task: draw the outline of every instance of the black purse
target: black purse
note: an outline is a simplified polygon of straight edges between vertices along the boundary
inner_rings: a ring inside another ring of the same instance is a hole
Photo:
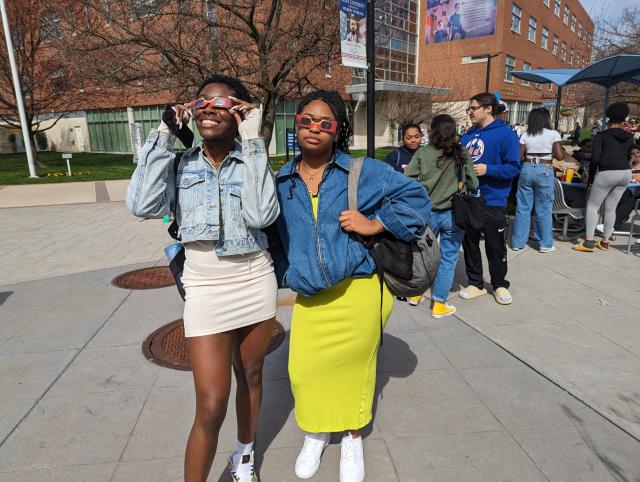
[[[466,186],[466,182],[463,178],[462,167],[457,167],[458,191],[453,195],[452,202],[452,208],[454,221],[457,226],[465,231],[469,229],[474,230],[481,230],[484,224],[484,208],[485,204],[483,199],[467,192]]]

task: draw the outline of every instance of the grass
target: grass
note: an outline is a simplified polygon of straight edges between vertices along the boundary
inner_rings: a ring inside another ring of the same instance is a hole
[[[62,159],[62,153],[52,152],[40,152],[39,157],[40,161],[45,164],[47,168],[36,168],[39,178],[29,178],[26,154],[0,154],[0,185],[33,184],[129,179],[135,168],[130,154],[75,153],[71,161],[71,172],[82,174],[75,176],[67,176],[66,160]],[[270,165],[276,172],[287,162],[284,155],[270,157]],[[390,149],[376,149],[376,158],[383,161]],[[355,157],[367,155],[365,150],[353,150],[351,154]],[[48,175],[52,173],[64,173],[65,175],[56,176]]]

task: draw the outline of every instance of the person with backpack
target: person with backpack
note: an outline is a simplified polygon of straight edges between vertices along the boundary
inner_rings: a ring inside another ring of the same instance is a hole
[[[168,106],[158,129],[151,130],[128,188],[126,203],[134,215],[146,218],[162,218],[171,214],[175,216],[185,253],[182,281],[186,294],[183,318],[194,381],[196,397],[195,419],[187,442],[184,466],[184,482],[206,481],[217,449],[219,433],[226,414],[231,385],[231,368],[236,377],[237,445],[227,464],[234,482],[256,482],[253,445],[262,395],[262,366],[273,331],[277,297],[277,283],[271,258],[267,250],[267,236],[261,230],[274,222],[279,214],[274,178],[270,169],[264,141],[259,137],[260,111],[252,105],[250,92],[237,79],[217,74],[205,80],[198,89],[198,97],[188,104]],[[176,135],[194,139],[187,125],[192,114],[203,141],[179,155],[173,151]]]
[[[270,234],[270,247],[280,285],[291,289],[298,294],[293,310],[290,335],[289,371],[296,421],[305,434],[304,443],[295,464],[295,475],[304,479],[312,477],[318,470],[322,454],[329,442],[331,432],[344,433],[341,444],[340,482],[362,482],[365,476],[364,457],[361,430],[371,421],[376,379],[376,356],[382,333],[381,328],[391,314],[393,298],[386,286],[381,283],[374,260],[364,243],[384,233],[405,241],[416,241],[429,224],[430,201],[425,189],[417,182],[406,177],[386,164],[366,157],[362,163],[357,193],[357,210],[349,209],[350,171],[356,165],[349,153],[349,142],[352,132],[344,102],[337,91],[317,91],[309,94],[299,103],[295,120],[301,154],[281,168],[276,177],[276,187],[282,212]]]
[[[466,229],[463,244],[464,256],[469,285],[461,290],[459,294],[463,299],[474,299],[487,294],[484,284],[482,260],[480,249],[480,239],[484,234],[485,246],[494,297],[497,303],[503,305],[512,304],[512,297],[508,289],[510,285],[506,279],[507,269],[507,254],[506,241],[507,229],[506,206],[513,180],[520,172],[520,149],[518,136],[505,122],[497,118],[504,108],[493,94],[486,92],[472,96],[467,111],[473,126],[462,138],[461,142],[468,150],[474,163],[474,170],[479,179],[480,196],[485,202],[483,221],[484,226],[480,229]]]
[[[441,318],[455,314],[456,308],[446,303],[452,285],[456,266],[465,232],[455,224],[452,211],[452,198],[459,191],[475,192],[478,188],[478,182],[470,155],[460,144],[457,136],[455,120],[450,115],[442,114],[433,118],[429,131],[431,143],[418,149],[411,162],[405,171],[405,175],[417,179],[426,189],[432,201],[431,228],[435,236],[439,236],[441,260],[432,290],[432,317]],[[463,180],[459,187],[459,178]]]
[[[388,153],[386,157],[385,162],[393,167],[397,171],[402,173],[411,160],[417,149],[420,147],[422,138],[422,132],[419,126],[413,123],[403,125],[402,132],[403,145],[399,148]]]

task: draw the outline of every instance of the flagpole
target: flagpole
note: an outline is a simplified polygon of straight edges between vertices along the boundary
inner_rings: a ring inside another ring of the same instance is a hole
[[[11,69],[12,76],[14,87],[15,95],[23,137],[25,150],[27,156],[30,178],[38,178],[35,168],[34,158],[31,146],[29,127],[27,123],[23,100],[20,83],[17,71],[12,39],[5,2],[5,0],[0,0],[0,8],[3,26]]]

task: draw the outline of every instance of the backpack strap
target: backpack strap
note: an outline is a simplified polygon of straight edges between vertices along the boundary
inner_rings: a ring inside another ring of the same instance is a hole
[[[357,211],[357,200],[359,180],[364,162],[364,157],[352,158],[349,166],[348,185],[348,210]],[[384,279],[384,273],[378,266],[378,273],[380,284],[380,345],[383,345],[383,313]]]
[[[177,174],[182,155],[179,151],[175,156],[173,167],[173,174],[175,181],[176,188],[175,197],[175,207],[177,211],[178,196],[177,181]],[[174,239],[180,241],[179,228],[174,212],[174,219],[170,225],[167,230],[170,236]]]

